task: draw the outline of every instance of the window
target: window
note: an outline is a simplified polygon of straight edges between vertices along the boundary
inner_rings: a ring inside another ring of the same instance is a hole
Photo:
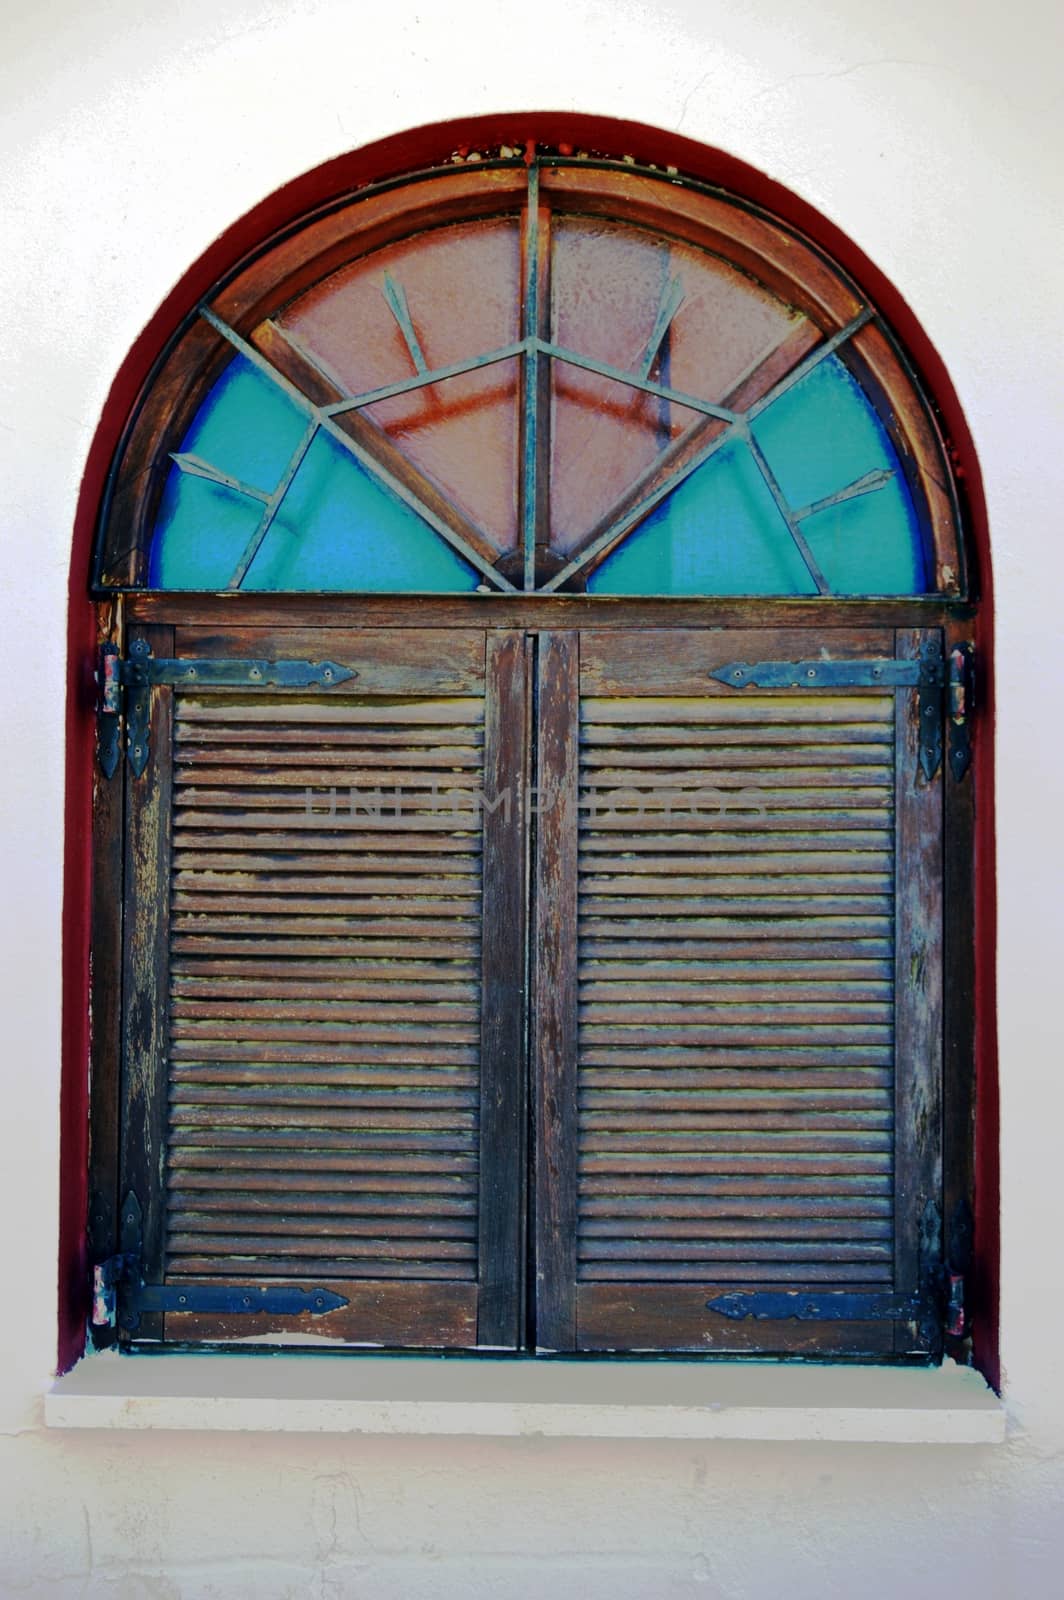
[[[945,966],[970,960],[944,895],[966,881],[969,597],[949,465],[932,415],[888,327],[844,275],[793,232],[734,198],[624,163],[504,151],[496,158],[370,189],[269,243],[210,294],[165,353],[123,440],[101,522],[94,579],[104,638],[98,822],[93,1245],[101,1259],[123,1251],[118,1317],[122,1343],[318,1337],[388,1348],[759,1353],[929,1360],[942,1352],[951,1274],[964,1267],[967,1153],[944,1144],[945,1060],[958,1061]]]

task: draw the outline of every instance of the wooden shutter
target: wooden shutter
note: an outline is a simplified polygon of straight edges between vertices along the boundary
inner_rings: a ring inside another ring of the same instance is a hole
[[[285,1283],[330,1289],[348,1303],[324,1316],[146,1313],[137,1336],[183,1340],[318,1336],[358,1344],[458,1347],[516,1345],[522,1312],[524,1072],[526,645],[522,635],[455,631],[364,632],[273,628],[218,631],[188,627],[143,629],[157,657],[337,660],[358,675],[331,691],[152,689],[150,762],[141,778],[128,777],[124,1002],[122,1193],[131,1188],[143,1205],[145,1280],[168,1285]]]
[[[940,1193],[941,959],[941,774],[929,782],[919,770],[916,689],[729,690],[708,676],[729,661],[912,656],[938,638],[890,630],[812,631],[610,631],[555,635],[541,642],[536,954],[537,1339],[541,1348],[891,1354],[927,1350],[929,1334],[912,1321],[734,1321],[707,1309],[707,1300],[743,1289],[913,1294],[918,1286],[921,1229],[932,1231]]]

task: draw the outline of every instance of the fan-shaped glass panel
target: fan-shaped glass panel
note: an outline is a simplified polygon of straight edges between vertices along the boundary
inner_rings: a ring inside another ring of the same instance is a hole
[[[937,493],[926,431],[914,444],[897,401],[907,383],[874,314],[817,259],[806,263],[812,286],[798,281],[782,233],[744,218],[730,241],[720,234],[721,200],[702,231],[690,206],[673,230],[646,223],[647,178],[633,194],[633,218],[581,211],[562,164],[510,187],[503,213],[444,218],[395,237],[370,236],[345,250],[334,243],[301,268],[296,244],[287,245],[288,297],[204,304],[197,338],[215,376],[204,390],[186,382],[179,427],[150,478],[131,472],[127,496],[140,498],[148,524],[142,580],[159,589],[463,593],[546,589],[608,595],[718,596],[901,595],[931,592],[953,568],[932,559],[932,533],[949,522],[926,503]]]

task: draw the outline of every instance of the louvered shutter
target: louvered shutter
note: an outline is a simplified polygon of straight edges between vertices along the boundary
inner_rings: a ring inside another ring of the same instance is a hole
[[[909,1320],[732,1320],[706,1308],[708,1300],[741,1290],[911,1294],[919,1288],[921,1232],[933,1231],[940,1186],[941,962],[941,779],[920,772],[916,689],[729,690],[708,675],[729,661],[913,657],[938,636],[879,631],[659,631],[556,634],[541,643],[536,959],[537,1341],[541,1348],[889,1354],[928,1350],[928,1331]]]
[[[479,632],[156,628],[144,630],[157,657],[337,660],[357,675],[331,691],[153,689],[148,770],[127,782],[127,861],[122,1180],[144,1207],[144,1277],[170,1286],[292,1284],[329,1289],[347,1302],[325,1316],[146,1313],[137,1337],[185,1340],[320,1336],[349,1343],[454,1347],[516,1345],[521,1317],[524,907],[524,773],[528,741],[526,643],[520,635]]]

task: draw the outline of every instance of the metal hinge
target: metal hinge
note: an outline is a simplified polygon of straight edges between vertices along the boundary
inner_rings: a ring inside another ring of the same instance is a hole
[[[241,1285],[190,1283],[157,1285],[144,1283],[142,1272],[142,1209],[134,1193],[128,1193],[122,1209],[120,1251],[94,1267],[91,1321],[94,1329],[114,1329],[125,1335],[135,1333],[144,1312],[177,1312],[211,1314],[321,1315],[349,1304],[345,1297],[320,1287],[304,1288],[285,1285]]]
[[[954,1337],[965,1337],[967,1330],[964,1301],[964,1277],[943,1267],[936,1276],[937,1284],[920,1293],[900,1294],[869,1292],[788,1290],[728,1292],[707,1302],[707,1308],[732,1320],[872,1321],[893,1320],[931,1325]]]
[[[208,691],[273,686],[283,688],[330,688],[359,676],[355,669],[331,661],[155,658],[145,639],[131,641],[128,659],[122,659],[115,643],[105,643],[101,648],[98,675],[98,752],[101,769],[109,779],[117,769],[122,754],[122,724],[124,712],[126,753],[131,771],[138,777],[144,771],[149,755],[150,715],[150,691],[156,685]]]
[[[963,1275],[942,1260],[941,1210],[935,1201],[928,1201],[921,1218],[918,1287],[909,1293],[835,1290],[802,1290],[729,1291],[706,1302],[707,1309],[732,1320],[867,1321],[890,1320],[917,1324],[926,1343],[935,1344],[943,1331],[956,1339],[968,1336]]]
[[[733,688],[786,688],[800,691],[840,688],[918,688],[919,754],[921,770],[930,782],[941,764],[943,714],[948,713],[950,732],[950,769],[957,782],[964,776],[970,761],[970,725],[974,656],[971,644],[959,645],[944,659],[937,645],[929,642],[923,655],[911,659],[871,658],[848,660],[815,659],[798,661],[730,662],[710,671],[708,676]]]
[[[956,781],[961,782],[971,762],[971,719],[974,707],[975,679],[975,659],[973,646],[968,642],[955,647],[950,651],[948,679],[949,759],[951,773]]]

